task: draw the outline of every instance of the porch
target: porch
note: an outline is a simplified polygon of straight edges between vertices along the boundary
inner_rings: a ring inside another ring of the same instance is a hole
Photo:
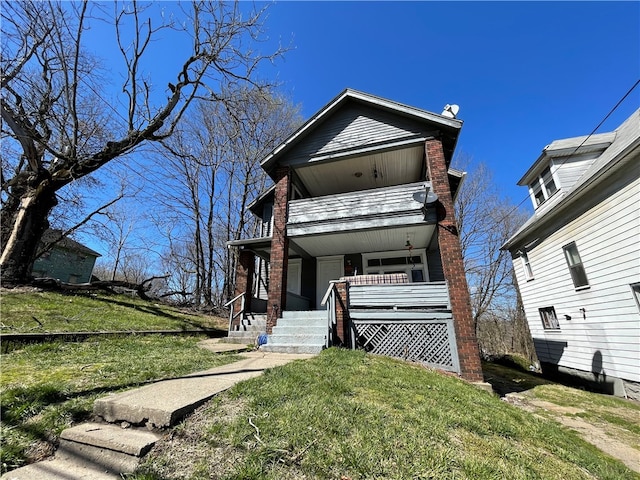
[[[335,345],[403,359],[454,372],[460,372],[455,333],[446,281],[409,283],[406,274],[390,275],[365,275],[346,277],[331,281],[321,303],[327,310],[315,311],[284,311],[282,319],[267,338],[267,344],[260,348],[271,351],[312,353]],[[242,325],[230,317],[230,331],[237,331]],[[240,318],[255,318],[255,315],[241,314]]]

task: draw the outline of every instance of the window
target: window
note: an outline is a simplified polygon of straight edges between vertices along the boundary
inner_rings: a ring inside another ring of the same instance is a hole
[[[531,194],[534,202],[534,206],[537,207],[543,203],[554,194],[558,191],[558,190],[549,166],[543,170],[538,178],[537,178],[529,185]]]
[[[531,265],[526,251],[520,252],[520,256],[524,271],[526,280],[530,280],[534,278]]]
[[[557,188],[554,181],[549,166],[541,173],[541,178],[543,186],[546,190],[547,196],[548,197],[552,196],[557,190]]]
[[[558,321],[554,307],[546,307],[544,308],[540,308],[539,311],[543,326],[544,330],[559,330],[560,326]]]
[[[409,256],[406,251],[363,254],[364,268],[364,274],[383,274],[406,273],[411,282],[423,282],[427,281],[428,275],[426,262],[424,260],[424,250],[417,251],[413,250]]]
[[[633,296],[635,300],[639,310],[640,310],[640,283],[630,284]]]
[[[583,265],[575,242],[573,242],[563,247],[567,262],[575,288],[585,288],[589,286],[585,270]]]

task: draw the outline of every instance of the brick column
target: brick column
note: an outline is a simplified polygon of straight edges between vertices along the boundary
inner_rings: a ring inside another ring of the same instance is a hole
[[[235,297],[245,292],[245,312],[251,312],[251,305],[253,285],[253,281],[255,266],[255,255],[253,252],[246,250],[240,250],[239,256],[236,265],[236,283],[234,297]],[[232,306],[234,315],[240,311],[241,303],[238,299]]]
[[[277,319],[282,316],[282,312],[286,307],[286,295],[288,260],[289,241],[286,235],[286,226],[288,214],[288,205],[291,177],[289,167],[280,167],[276,172],[275,178],[276,182],[274,196],[273,219],[273,227],[270,258],[269,285],[267,312],[267,333],[271,335],[273,327],[277,324]]]
[[[444,274],[448,287],[457,341],[457,345],[462,377],[468,381],[477,382],[483,382],[479,351],[474,327],[468,286],[464,270],[463,261],[450,186],[447,173],[447,168],[441,141],[437,139],[426,140],[425,147],[427,170],[434,191],[437,195],[443,211],[444,219],[439,213],[438,232],[438,239]]]

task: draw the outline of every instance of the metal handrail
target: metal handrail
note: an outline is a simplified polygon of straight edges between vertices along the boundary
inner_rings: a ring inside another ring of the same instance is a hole
[[[329,280],[329,285],[327,290],[320,303],[320,305],[325,305],[335,286],[336,281],[332,280],[330,282]]]
[[[327,305],[327,335],[325,345],[328,349],[333,342],[332,334],[333,330],[333,326],[337,323],[336,314],[336,298],[337,290],[335,286],[336,281],[330,281],[328,288],[319,305]]]
[[[223,305],[226,307],[231,305],[229,317],[229,325],[228,330],[230,333],[232,326],[233,320],[239,316],[244,315],[245,307],[245,292],[243,292],[238,295],[225,304]],[[240,309],[237,314],[234,315],[234,310],[232,304],[241,297],[241,305]]]

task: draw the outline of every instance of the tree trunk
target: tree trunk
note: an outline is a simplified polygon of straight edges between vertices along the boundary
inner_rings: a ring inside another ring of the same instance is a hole
[[[31,273],[39,242],[43,234],[49,227],[48,216],[57,202],[55,191],[47,179],[32,187],[27,187],[19,193],[15,189],[11,192],[15,199],[15,202],[8,202],[2,212],[2,254],[0,258],[1,282],[3,286],[8,287],[30,283]]]

